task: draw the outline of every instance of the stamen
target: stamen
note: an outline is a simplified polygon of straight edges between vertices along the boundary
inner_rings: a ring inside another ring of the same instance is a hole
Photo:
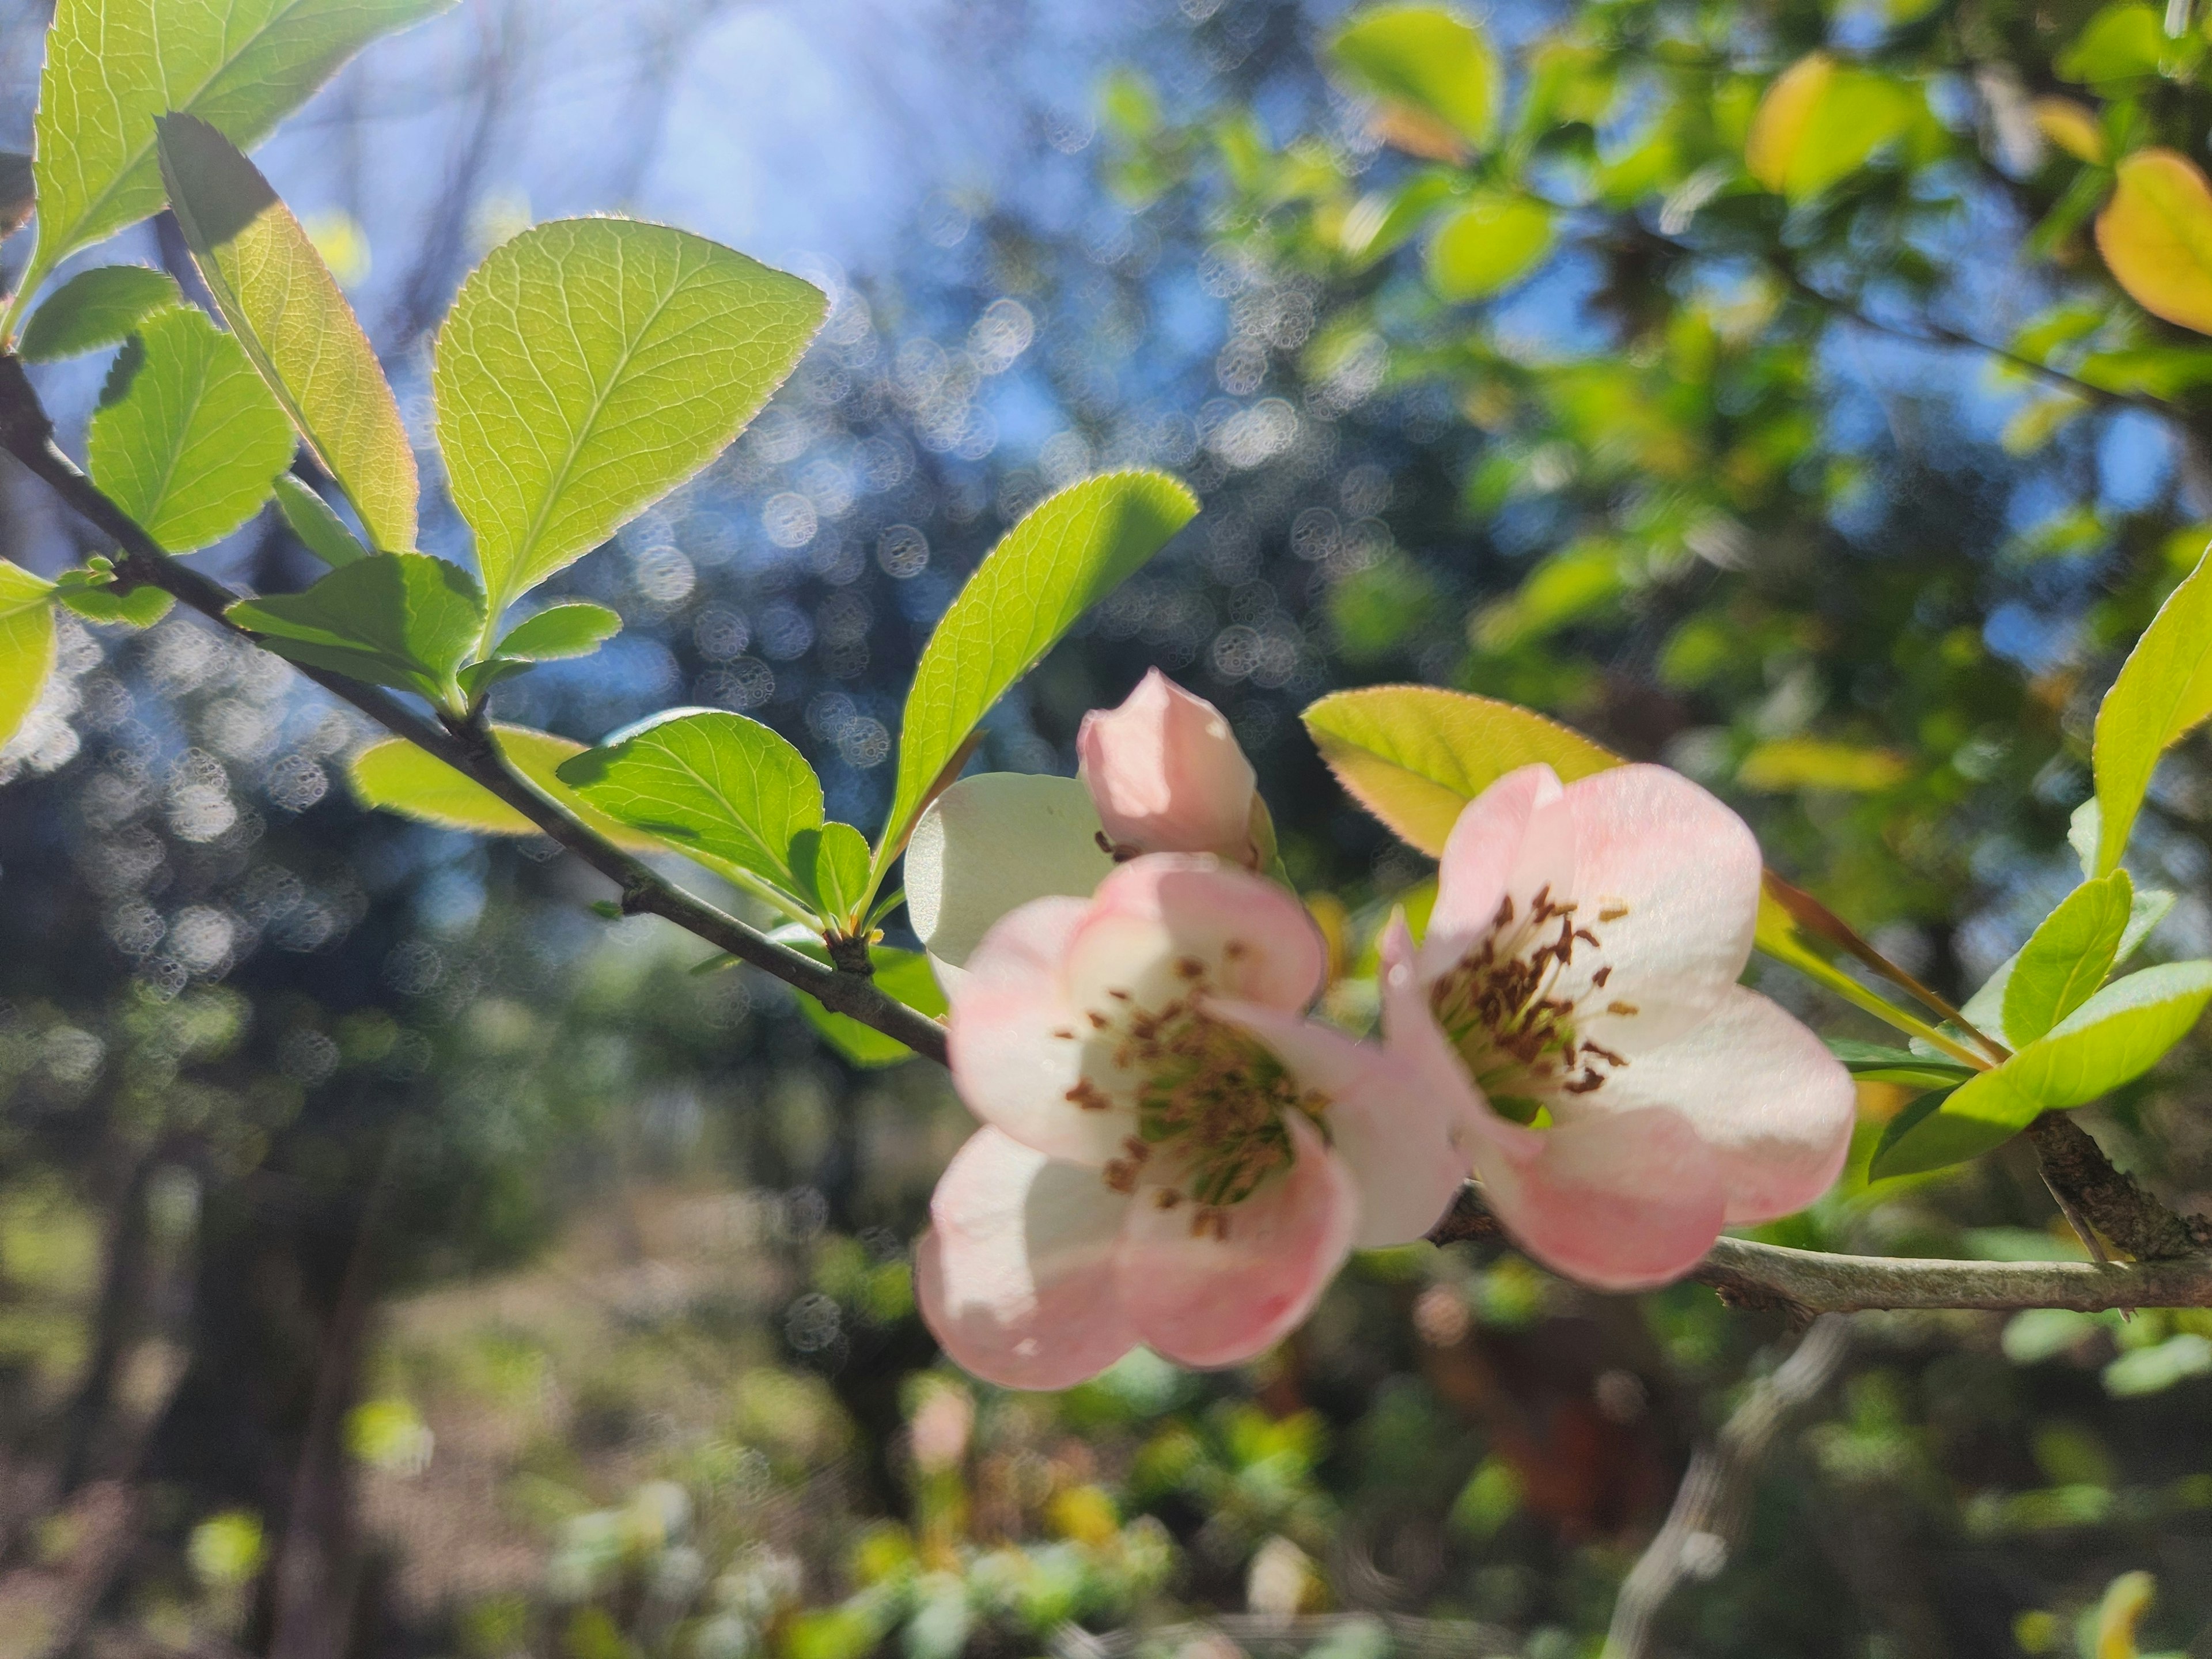
[[[1621,1000],[1615,1000],[1608,1003],[1607,1006],[1607,1012],[1613,1015],[1626,1017],[1633,1016],[1639,1012],[1638,1006]]]

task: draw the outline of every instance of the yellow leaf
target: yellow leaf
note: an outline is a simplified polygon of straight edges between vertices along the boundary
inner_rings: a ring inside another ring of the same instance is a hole
[[[1746,163],[1753,178],[1773,191],[1784,191],[1793,159],[1834,74],[1835,64],[1825,52],[1815,52],[1799,60],[1773,82],[1759,106],[1746,146]]]
[[[2132,154],[2118,163],[2118,189],[2096,221],[2096,242],[2108,267],[2123,289],[2148,312],[2202,333],[2212,334],[2212,191],[2202,173],[2185,157],[2170,149],[2151,149]]]
[[[365,806],[384,809],[439,826],[493,835],[527,836],[543,833],[527,817],[459,772],[403,738],[393,738],[371,744],[355,756],[348,768],[355,793]],[[565,810],[605,839],[629,852],[666,851],[666,844],[632,829],[586,803],[555,775],[555,768],[585,748],[580,743],[520,726],[495,724],[493,732],[507,760]]]
[[[1755,747],[1739,768],[1738,781],[1747,787],[1768,793],[1818,790],[1857,793],[1878,792],[1901,781],[1910,769],[1905,759],[1894,751],[1818,738],[1799,738],[1771,740]]]
[[[2054,95],[2038,98],[2031,104],[2031,112],[2039,130],[2050,142],[2081,161],[2100,166],[2108,159],[2104,131],[2094,112],[2071,99]]]

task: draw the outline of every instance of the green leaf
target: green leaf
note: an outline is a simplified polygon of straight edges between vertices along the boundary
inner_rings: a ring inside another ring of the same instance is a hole
[[[275,500],[289,526],[309,552],[334,568],[369,556],[368,551],[319,494],[292,473],[280,473],[274,481]]]
[[[842,1057],[854,1065],[871,1069],[892,1065],[913,1055],[905,1045],[849,1018],[830,1012],[816,999],[801,992],[799,1003],[806,1019]],[[942,1018],[946,1010],[946,1002],[924,955],[879,945],[870,951],[875,984],[888,995],[930,1018]]]
[[[0,560],[0,746],[12,739],[39,701],[56,660],[57,641],[51,601],[53,585],[9,562]]]
[[[1454,302],[1483,299],[1509,288],[1533,271],[1550,252],[1553,239],[1553,215],[1549,206],[1531,198],[1488,191],[1472,198],[1446,218],[1429,246],[1426,266],[1430,283],[1440,297]]]
[[[2136,890],[2131,902],[2130,917],[2115,954],[2115,967],[2128,961],[2178,902],[2178,896],[2170,891],[2151,889]]]
[[[2015,1049],[2044,1036],[2094,994],[2111,970],[2132,910],[2132,883],[2124,870],[2079,885],[2039,925],[2013,964],[2002,996],[2002,1041]]]
[[[390,738],[368,746],[355,756],[347,769],[354,793],[364,806],[392,811],[441,827],[500,836],[533,836],[544,833],[532,820],[469,777],[403,738]],[[506,760],[560,806],[611,843],[632,853],[664,851],[665,843],[638,833],[579,798],[556,775],[558,766],[584,750],[580,743],[526,727],[495,723],[489,728]]]
[[[2097,993],[2040,1039],[2026,1044],[2001,1066],[1975,1077],[1905,1127],[1887,1134],[1869,1172],[1879,1177],[1925,1171],[1990,1151],[2027,1127],[2042,1112],[2081,1105],[2148,1072],[2192,1027],[2212,996],[2212,963],[2193,962],[2156,966],[2130,975]]]
[[[1770,86],[1760,105],[1746,145],[1746,167],[1758,181],[1796,204],[1811,199],[1856,170],[1877,149],[1905,133],[1922,106],[1917,91],[1873,71],[1840,65],[1828,53],[1815,52],[1797,61]]]
[[[2118,867],[2160,754],[2212,714],[2212,553],[2208,553],[2166,599],[2130,653],[2101,706],[2095,722],[2093,756],[2100,823],[2096,874]]]
[[[88,469],[95,482],[166,550],[179,554],[213,543],[239,527],[268,499],[275,476],[289,464],[295,447],[289,425],[235,342],[197,310],[176,307],[149,317],[115,361],[89,428]]]
[[[1332,694],[1309,706],[1302,714],[1310,733],[1341,785],[1358,803],[1411,845],[1431,856],[1440,855],[1452,826],[1467,803],[1504,775],[1527,764],[1548,763],[1565,782],[1619,765],[1620,757],[1566,727],[1512,703],[1425,686],[1385,686]]]
[[[710,856],[767,881],[786,893],[803,896],[807,890],[790,862],[794,837],[823,824],[821,787],[811,766],[793,745],[765,725],[733,713],[704,709],[669,711],[617,733],[562,765],[559,776],[596,808],[672,846]]]
[[[507,634],[495,647],[495,656],[523,662],[538,662],[588,656],[620,631],[623,623],[619,615],[608,607],[585,601],[556,605],[524,620]]]
[[[2093,15],[2070,45],[2054,59],[2054,69],[2062,78],[2075,82],[2104,85],[2156,75],[2166,45],[2160,12],[2141,0],[2114,0]]]
[[[939,776],[992,705],[1040,659],[1079,618],[1154,555],[1197,512],[1197,501],[1181,483],[1160,472],[1128,471],[1102,474],[1060,490],[1030,510],[982,561],[945,614],[923,651],[905,707],[894,799],[872,873],[878,878],[901,848]]]
[[[417,477],[414,456],[397,404],[358,321],[307,234],[254,166],[215,128],[191,116],[173,115],[157,121],[161,170],[185,240],[234,334],[317,459],[351,502],[374,547],[386,551],[412,550],[416,544]]]
[[[17,293],[27,297],[67,255],[160,210],[165,198],[155,155],[155,117],[172,110],[196,114],[249,149],[369,40],[443,9],[452,0],[58,0],[50,27],[34,130],[39,232],[36,248]]]
[[[1871,947],[1812,897],[1767,872],[1762,883],[1754,933],[1755,948],[1807,976],[1849,1003],[1962,1062],[1974,1051],[1960,1040],[1872,989],[1844,969],[1844,962],[1853,959],[1870,968]]]
[[[442,707],[457,708],[460,702],[454,676],[482,629],[482,598],[471,574],[446,562],[421,554],[385,554],[354,562],[332,571],[303,592],[240,601],[225,613],[234,623],[263,637],[269,647],[290,659],[377,684],[412,690]]]
[[[1926,1089],[1953,1088],[1976,1074],[1972,1069],[1940,1060],[1933,1060],[1907,1049],[1846,1039],[1828,1038],[1825,1043],[1856,1079]]]
[[[1352,15],[1328,46],[1333,59],[1359,89],[1389,104],[1439,123],[1476,152],[1487,148],[1494,137],[1500,106],[1500,76],[1496,55],[1481,30],[1469,18],[1443,7],[1406,4],[1369,7]]]
[[[47,362],[98,350],[119,343],[135,331],[144,319],[158,310],[184,304],[182,292],[168,274],[140,265],[124,264],[91,268],[69,279],[41,305],[23,330],[17,353],[27,362]]]
[[[103,557],[84,568],[64,573],[56,586],[54,599],[78,616],[100,623],[122,623],[142,629],[160,621],[173,606],[173,596],[159,587],[143,584],[119,592],[115,587],[112,568]]]
[[[434,376],[439,435],[454,503],[474,532],[494,627],[512,600],[597,545],[635,514],[696,472],[737,434],[794,366],[823,317],[824,297],[809,284],[710,241],[664,227],[612,219],[574,219],[539,225],[497,248],[464,283],[438,338]]]
[[[830,821],[819,829],[801,830],[791,838],[788,858],[801,895],[811,901],[822,919],[848,927],[866,900],[871,853],[864,836],[851,825]]]

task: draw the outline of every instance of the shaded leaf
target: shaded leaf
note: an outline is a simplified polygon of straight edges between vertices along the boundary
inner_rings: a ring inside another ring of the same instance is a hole
[[[274,496],[288,525],[308,551],[333,568],[369,556],[368,551],[319,495],[295,475],[284,471],[274,480]]]
[[[2148,149],[2127,155],[2117,165],[2115,191],[2094,222],[2097,246],[2116,281],[2144,310],[2199,333],[2212,333],[2212,191],[2203,173],[2185,156],[2169,149]]]
[[[607,607],[584,601],[552,606],[524,620],[505,635],[488,657],[461,672],[461,689],[473,699],[491,684],[540,662],[580,658],[590,655],[622,629],[620,616]]]
[[[1459,301],[1484,298],[1509,288],[1535,270],[1550,252],[1553,239],[1553,215],[1548,205],[1524,198],[1493,192],[1474,197],[1445,219],[1429,246],[1426,269],[1431,285],[1443,300]]]
[[[805,757],[776,732],[741,714],[711,708],[668,711],[618,732],[562,765],[560,777],[597,809],[670,845],[708,855],[771,883],[786,894],[804,896],[806,888],[790,864],[793,838],[823,823],[820,782]]]
[[[0,560],[0,747],[13,738],[39,701],[56,660],[57,642],[51,599],[53,585],[9,562]]]
[[[0,239],[5,239],[27,222],[36,204],[32,157],[19,152],[0,150]]]
[[[544,833],[532,820],[462,773],[405,740],[392,738],[367,746],[352,757],[347,770],[354,793],[364,806],[386,810],[442,827],[501,836],[533,836]],[[583,751],[582,744],[522,726],[495,723],[489,728],[505,758],[568,812],[611,844],[634,854],[663,850],[663,843],[638,833],[579,798],[556,775],[560,763]]]
[[[240,146],[250,148],[369,40],[442,10],[453,0],[58,0],[49,32],[34,129],[39,225],[37,246],[20,291],[27,295],[67,255],[160,210],[165,199],[155,151],[155,117],[175,110],[201,116]]]
[[[816,999],[801,992],[798,1001],[808,1022],[849,1063],[869,1069],[884,1066],[911,1057],[912,1051],[892,1038],[843,1015],[830,1012]],[[870,951],[875,984],[888,995],[930,1018],[943,1018],[947,1005],[925,955],[879,945]],[[817,947],[808,953],[826,960]]]
[[[455,565],[421,554],[385,554],[356,561],[330,572],[304,592],[240,601],[225,613],[234,623],[262,637],[269,648],[291,659],[372,683],[412,690],[444,707],[459,706],[455,674],[482,630],[482,599],[472,577]]]
[[[164,589],[143,584],[122,592],[116,589],[110,563],[102,557],[86,568],[64,573],[55,587],[54,599],[73,612],[95,623],[118,623],[142,629],[159,622],[173,606],[173,596]]]
[[[191,116],[173,115],[157,121],[161,170],[184,238],[231,330],[323,467],[343,490],[376,549],[411,551],[416,538],[417,468],[395,399],[354,313],[302,228],[255,167],[215,128]]]
[[[1954,1087],[1976,1074],[1972,1068],[1922,1055],[1911,1050],[1847,1039],[1828,1038],[1825,1043],[1856,1079],[1927,1089]]]
[[[454,503],[474,532],[493,627],[514,599],[597,545],[635,514],[691,477],[735,436],[788,374],[819,325],[826,302],[811,285],[706,240],[664,227],[614,219],[572,219],[538,226],[497,248],[463,284],[438,338],[434,374],[439,437]]]
[[[183,305],[182,291],[167,273],[143,266],[126,264],[95,267],[72,276],[40,305],[23,330],[17,354],[29,363],[52,362],[114,346],[128,337],[145,318],[161,308]]]
[[[236,343],[197,310],[179,307],[148,317],[116,360],[89,427],[88,469],[95,482],[167,550],[179,554],[213,543],[239,527],[270,497],[273,478],[289,465],[295,447],[290,426]]]
[[[1330,43],[1329,54],[1347,79],[1398,112],[1408,112],[1441,126],[1446,137],[1474,152],[1486,149],[1494,137],[1499,112],[1500,76],[1496,55],[1481,29],[1470,18],[1445,7],[1409,4],[1368,7],[1352,15]]]
[[[2212,714],[2212,554],[2208,554],[2167,599],[2133,648],[2100,708],[2095,723],[2093,753],[2097,809],[2095,874],[2104,874],[2118,867],[2160,754]]]
[[[1084,614],[1158,551],[1197,512],[1197,501],[1183,485],[1161,472],[1129,471],[1103,474],[1062,489],[1031,509],[982,561],[938,625],[921,658],[902,719],[894,800],[872,872],[877,877],[901,849],[933,787],[989,708]]]

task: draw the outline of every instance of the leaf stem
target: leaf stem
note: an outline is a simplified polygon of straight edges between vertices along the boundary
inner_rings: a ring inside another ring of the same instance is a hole
[[[294,663],[296,672],[489,791],[617,885],[625,912],[659,915],[729,954],[815,997],[826,1006],[943,1064],[947,1054],[944,1026],[885,994],[870,979],[824,966],[768,937],[662,877],[642,861],[615,847],[541,794],[512,767],[485,732],[441,726],[381,691],[327,672]],[[51,421],[16,357],[0,351],[0,445],[49,486],[69,507],[119,544],[118,576],[125,582],[158,586],[224,630],[252,639],[224,614],[241,596],[173,558],[55,445]]]

